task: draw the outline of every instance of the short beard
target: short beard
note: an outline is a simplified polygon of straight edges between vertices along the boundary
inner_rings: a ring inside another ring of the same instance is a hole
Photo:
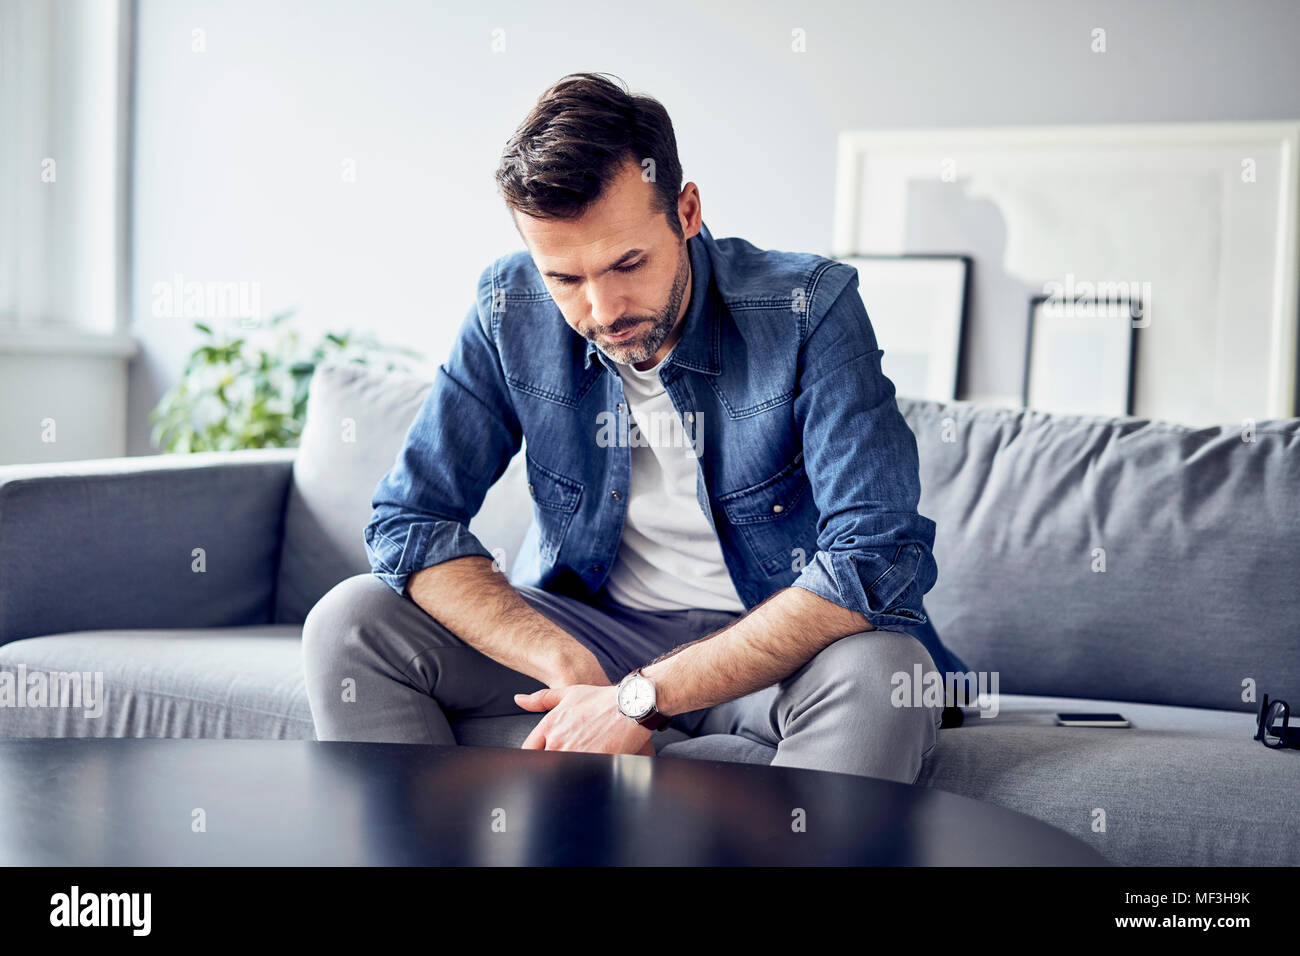
[[[597,342],[597,347],[612,360],[620,364],[637,365],[651,360],[669,336],[674,328],[691,274],[690,262],[686,241],[682,242],[679,264],[667,304],[659,314],[652,318],[649,330],[638,343],[614,343],[608,347],[619,350],[619,355],[612,354]]]

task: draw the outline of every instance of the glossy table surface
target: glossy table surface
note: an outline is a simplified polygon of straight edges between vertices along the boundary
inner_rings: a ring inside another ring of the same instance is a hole
[[[937,790],[844,774],[712,761],[484,748],[302,741],[174,739],[0,739],[0,865],[142,866],[175,865],[1105,865],[1099,853],[1059,829],[1010,810]]]

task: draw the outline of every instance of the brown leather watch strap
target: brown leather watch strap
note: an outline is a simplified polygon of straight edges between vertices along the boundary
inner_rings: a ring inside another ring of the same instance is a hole
[[[653,731],[661,730],[667,727],[672,718],[661,713],[655,708],[650,713],[640,718],[636,718],[636,722],[642,726]],[[638,667],[627,676],[638,676],[646,680],[650,680],[643,672],[642,667]]]
[[[653,731],[661,730],[669,725],[671,718],[655,710],[649,714],[637,720],[639,724]]]

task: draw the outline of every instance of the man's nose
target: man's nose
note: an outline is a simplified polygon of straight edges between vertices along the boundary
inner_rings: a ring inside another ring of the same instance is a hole
[[[611,327],[617,324],[624,314],[626,304],[623,296],[612,289],[604,288],[598,283],[591,283],[588,295],[591,318],[606,334],[611,333]]]

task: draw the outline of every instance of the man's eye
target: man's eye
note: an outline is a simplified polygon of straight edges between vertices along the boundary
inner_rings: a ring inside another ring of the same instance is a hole
[[[628,273],[636,271],[644,265],[646,260],[641,260],[633,264],[626,266],[615,267],[613,271],[624,273]],[[575,284],[578,280],[574,277],[570,277],[552,276],[553,280],[558,284],[567,286]]]

